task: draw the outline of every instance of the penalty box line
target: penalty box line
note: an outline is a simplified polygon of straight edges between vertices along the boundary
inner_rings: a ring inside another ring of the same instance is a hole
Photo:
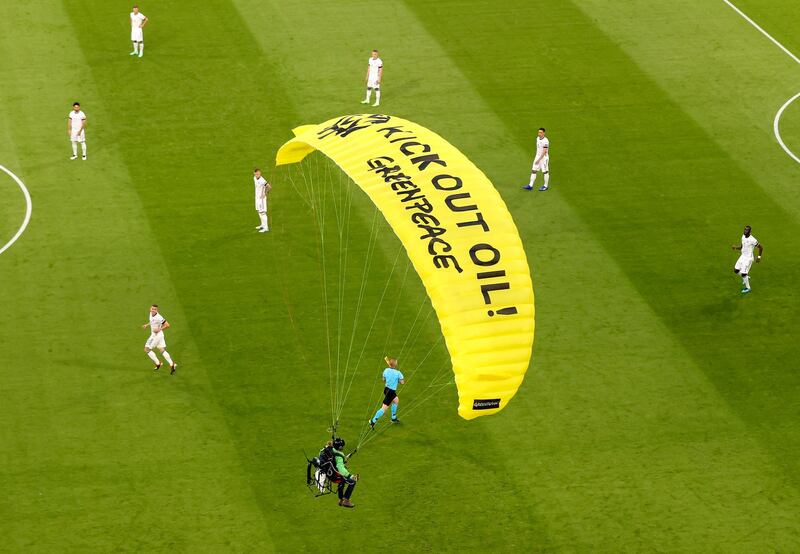
[[[787,107],[800,97],[800,93],[793,96],[782,105],[777,112],[773,122],[773,132],[775,137],[779,144],[786,154],[796,162],[800,164],[800,158],[792,152],[784,142],[780,133],[780,120]],[[800,59],[796,56],[782,44],[736,6],[730,0],[723,0],[726,4],[739,14],[743,18],[798,64],[800,64]]]
[[[760,32],[783,51],[797,63],[800,64],[800,59],[796,56],[783,45],[748,16],[741,10],[728,0],[723,0],[723,1]]]

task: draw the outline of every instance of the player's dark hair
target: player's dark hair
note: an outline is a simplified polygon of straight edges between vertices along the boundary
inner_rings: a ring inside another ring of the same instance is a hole
[[[158,305],[156,304],[152,304],[151,307],[155,307],[158,308]]]
[[[545,128],[541,127],[538,129],[543,132],[546,132]]]
[[[373,49],[372,52],[378,53],[378,50],[377,49]]]
[[[79,102],[75,102],[74,101],[73,106],[80,106],[80,103]]]
[[[256,172],[256,171],[260,171],[260,169],[256,167],[253,171]]]

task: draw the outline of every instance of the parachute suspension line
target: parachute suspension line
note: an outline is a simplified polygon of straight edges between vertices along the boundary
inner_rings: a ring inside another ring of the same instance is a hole
[[[410,258],[406,257],[406,265],[402,280],[399,289],[397,289],[395,302],[383,350],[384,353],[388,352],[389,343],[391,338],[397,311],[404,292],[408,274],[411,264]],[[363,424],[361,432],[359,436],[359,446],[371,430],[368,423],[375,402],[374,393],[376,384],[380,382],[381,378],[377,377],[373,382],[369,396],[367,398],[366,408],[362,420]],[[398,253],[398,256],[403,247],[401,242],[401,249]]]
[[[371,411],[374,405],[374,395],[376,384],[381,381],[381,377],[376,377],[373,381],[369,396],[367,398],[367,405],[362,421],[362,427],[358,438],[357,449],[361,446],[364,440],[371,430],[368,422],[371,418]]]
[[[405,348],[410,337],[415,328],[417,322],[419,318],[419,316],[426,304],[427,297],[424,296],[421,302],[411,326],[407,335],[400,350],[401,355],[405,350]],[[403,357],[400,355],[396,357],[399,360]]]
[[[331,356],[330,331],[329,318],[326,263],[325,242],[325,234],[324,230],[325,220],[325,196],[324,192],[316,196],[311,192],[313,210],[319,231],[319,244],[321,252],[321,260],[323,293],[324,315],[328,358],[329,380],[331,391],[331,409],[332,431],[335,434],[338,423],[336,416],[335,408],[337,400],[336,396],[337,392],[333,384],[333,366]],[[308,182],[308,178],[305,172],[301,172],[308,190],[313,192],[313,185]]]
[[[426,391],[422,401],[423,402],[427,401],[429,395],[431,397],[437,392],[446,386],[454,383],[453,378],[443,384],[438,382],[442,377],[447,375],[447,371],[451,367],[445,364],[441,370],[435,375],[426,389],[437,387],[435,391]],[[436,342],[433,343],[426,354],[422,359],[409,374],[405,381],[404,390],[406,390],[412,377],[413,377],[444,339],[444,335],[440,335]],[[371,430],[368,423],[372,404],[368,405],[366,415],[363,420],[364,424],[359,439],[358,448],[360,448],[370,434]],[[403,410],[403,414],[408,414],[412,407],[416,405],[417,401],[412,401],[408,407]],[[369,397],[369,401],[374,402],[373,398],[375,383],[374,383]]]
[[[382,303],[385,297],[395,271],[399,257],[404,250],[401,243],[394,259],[390,273],[386,280],[384,288],[378,303],[368,331],[366,335],[351,377],[341,401],[340,413],[344,405],[357,375],[357,371],[361,362],[376,321],[380,313]]]
[[[355,346],[355,336],[362,311],[366,306],[365,302],[367,283],[380,230],[377,206],[374,211],[348,351],[344,371],[341,370],[344,308],[347,272],[353,194],[349,179],[344,173],[338,173],[338,185],[329,163],[324,168],[314,156],[315,163],[310,170],[300,172],[305,195],[291,172],[288,178],[299,197],[311,208],[319,233],[318,247],[321,252],[321,261],[329,374],[331,386],[332,420],[331,432],[335,434],[339,420],[356,378],[368,344],[395,273],[404,246],[400,244],[355,365],[350,368]],[[331,316],[329,302],[333,297],[327,286],[329,238],[325,222],[331,220],[328,210],[333,210],[339,249],[336,301],[338,312],[337,316],[336,375],[334,381],[331,336]],[[425,330],[425,325],[434,311],[431,306],[423,319],[420,315],[428,300],[424,295],[422,301],[404,341],[398,358],[405,360],[407,346],[410,353]],[[380,381],[379,375],[373,380],[356,447],[358,449],[391,426],[386,423],[373,432],[368,423],[376,399],[375,391]],[[402,410],[407,415],[426,402],[442,389],[453,384],[452,378],[440,385],[448,367],[444,367],[424,390]],[[408,257],[399,290],[397,292],[384,347],[385,353],[393,334],[395,319],[401,302],[412,263]],[[406,386],[431,356],[443,339],[441,335],[408,375]]]
[[[440,391],[447,386],[455,384],[454,378],[449,378],[444,383],[440,383],[440,379],[447,376],[450,366],[445,364],[432,378],[430,383],[416,399],[410,402],[408,406],[403,409],[404,418],[419,406],[425,403],[432,398]],[[444,336],[440,335],[438,339],[433,343],[425,355],[409,373],[405,381],[404,390],[407,390],[409,384],[411,379],[424,364],[434,351],[444,341]],[[368,422],[370,412],[368,408],[366,417],[364,419],[365,423],[359,438],[358,448],[360,448],[374,436],[384,432],[390,425],[383,426],[375,432],[371,432]],[[373,392],[369,393],[372,400],[374,389],[374,383],[373,386]]]
[[[337,286],[336,301],[337,321],[336,344],[337,357],[336,361],[335,380],[331,382],[334,389],[334,404],[333,409],[334,431],[338,425],[341,414],[341,393],[346,375],[341,373],[341,360],[342,326],[344,309],[346,276],[347,272],[347,254],[349,249],[346,243],[349,237],[350,217],[352,202],[352,189],[349,185],[349,178],[343,172],[336,172],[338,179],[334,179],[333,164],[326,161],[326,163],[318,163],[315,167],[317,174],[317,179],[322,186],[318,187],[323,194],[330,192],[336,224],[338,244],[338,271],[336,281]],[[332,354],[329,349],[329,364],[332,364]],[[330,307],[326,302],[326,306],[330,311]],[[327,208],[323,205],[323,211]]]
[[[431,308],[417,330],[415,336],[413,340],[408,347],[408,351],[409,353],[413,351],[413,348],[419,338],[425,330],[425,325],[430,317],[430,316],[436,312]],[[400,356],[402,356],[406,354],[405,347],[401,350]]]
[[[328,207],[325,187],[319,186],[322,173],[320,162],[313,165],[313,177],[307,171],[302,173],[305,196],[291,172],[288,178],[299,197],[311,208],[319,233],[318,246],[321,252],[326,330],[329,364],[329,378],[331,385],[332,419],[331,433],[335,434],[347,398],[354,382],[368,342],[397,266],[403,248],[401,244],[396,255],[370,327],[359,354],[358,360],[350,374],[349,366],[354,346],[354,336],[360,316],[366,291],[366,281],[371,265],[378,234],[377,207],[374,213],[354,321],[344,374],[340,374],[341,358],[341,349],[347,263],[352,206],[352,188],[345,174],[339,174],[338,190],[330,191],[334,214],[336,221],[339,246],[339,273],[337,297],[338,310],[337,327],[337,358],[335,383],[332,371],[332,356],[330,340],[330,311],[327,286],[327,246],[325,225]],[[425,317],[421,318],[422,310],[427,302],[427,296],[424,296],[410,329],[403,342],[399,359],[405,359],[406,347],[412,351],[433,311],[432,306]],[[391,425],[385,424],[373,432],[368,423],[374,403],[380,400],[375,398],[375,390],[381,378],[373,380],[357,445],[357,450]],[[424,392],[402,410],[406,415],[425,403],[444,387],[453,384],[452,380],[440,385],[438,382],[448,368],[444,366],[444,371],[438,373]],[[405,287],[411,263],[407,258],[400,289],[396,298],[384,347],[385,353],[393,333],[394,322]],[[434,350],[443,339],[441,335],[410,373],[406,385],[430,357]],[[330,174],[330,167],[326,166],[325,182],[333,185],[335,179]],[[347,390],[341,393],[346,382]]]
[[[395,318],[404,289],[409,269],[411,265],[410,258],[406,257],[406,267],[400,287],[396,297],[394,308],[389,323],[389,329],[387,333],[383,351],[385,354],[388,350],[389,343],[391,339],[393,331]]]
[[[450,369],[449,365],[445,364],[434,376],[429,385],[413,400],[403,410],[404,418],[418,406],[428,401],[446,386],[454,384],[454,378],[450,378],[444,383],[438,382],[441,378],[447,376]],[[404,391],[407,389],[411,379],[423,365],[437,347],[443,340],[443,335],[440,335],[439,339],[432,345],[424,357],[409,374],[409,377],[405,379]],[[366,431],[365,435],[370,434]]]
[[[378,209],[375,205],[365,259],[365,260],[354,317],[348,351],[345,363],[343,382],[347,382],[347,376],[350,371],[350,362],[362,306],[367,286],[368,279],[367,278],[370,269],[375,246],[377,242],[377,236],[379,228],[378,223]],[[337,409],[337,417],[340,415],[343,403]]]
[[[316,190],[312,187],[310,182],[306,171],[303,171],[301,174],[303,178],[303,182],[307,193],[313,206],[317,207],[316,206]]]
[[[446,385],[455,385],[455,376],[452,375],[452,368],[450,365],[444,364],[438,372],[434,376],[424,390],[430,392],[430,389],[438,389],[432,393],[434,394]],[[412,401],[406,411],[407,412],[409,408],[415,406],[415,401]],[[425,397],[422,392],[416,401],[420,398],[424,401]]]
[[[404,413],[407,417],[407,415],[426,403],[437,395],[440,391],[449,386],[454,386],[455,384],[454,380],[450,380],[442,384],[435,386],[429,386],[430,391],[409,403],[409,406],[405,408]],[[445,371],[450,368],[445,367]]]
[[[293,166],[288,166],[290,167],[286,170],[286,174],[289,181],[298,197],[313,211],[313,207],[308,197],[301,192],[299,188],[294,179],[293,172],[294,171]]]
[[[339,272],[337,302],[337,347],[336,370],[336,386],[338,391],[340,375],[343,327],[344,303],[348,253],[349,249],[345,239],[349,237],[350,216],[352,204],[352,189],[343,173],[339,173],[338,181],[339,189],[343,196],[339,203],[342,208],[341,218],[337,218],[337,224],[339,244]]]
[[[355,336],[358,331],[358,326],[361,320],[361,312],[365,306],[364,301],[368,287],[369,277],[376,247],[378,242],[378,234],[380,230],[380,224],[376,207],[373,217],[364,265],[359,286],[358,299],[356,303],[356,309],[345,362],[344,374],[342,378],[342,389],[349,383],[351,384],[357,375],[358,367],[353,367],[351,361],[355,344]],[[348,394],[342,394],[339,399],[339,403],[336,412],[340,415],[344,409],[344,404]]]
[[[303,168],[299,168],[299,173],[303,180],[303,184],[308,198],[312,208],[312,210],[316,210],[316,191],[311,184],[307,175],[307,171]]]
[[[343,241],[346,236],[345,229],[343,224],[344,218],[343,204],[340,198],[343,182],[341,173],[337,181],[333,176],[333,164],[323,158],[315,167],[320,185],[320,189],[325,195],[330,194],[336,225],[336,238],[338,242],[338,270],[336,278],[336,317],[337,327],[335,340],[337,355],[335,371],[335,379],[332,383],[335,401],[333,408],[333,419],[338,427],[340,414],[338,408],[341,392],[339,354],[341,350],[341,322],[344,303],[344,286],[343,277],[346,273],[346,256],[347,248],[343,246]],[[333,355],[329,349],[329,363],[333,365]],[[328,304],[329,314],[332,306]]]
[[[346,187],[340,174],[338,178],[338,184],[334,179],[333,174],[329,164],[326,171],[326,183],[330,184],[332,188],[332,197],[334,208],[334,212],[337,222],[337,230],[341,236],[345,223],[345,206],[347,198],[345,191],[350,190],[350,187]]]
[[[336,280],[337,286],[336,298],[337,308],[337,325],[340,320],[341,308],[341,292],[342,256],[342,216],[339,209],[341,202],[337,201],[339,194],[339,188],[336,187],[332,177],[330,161],[324,164],[324,178],[320,182],[325,189],[329,188],[333,207],[333,213],[336,223],[336,236],[338,243],[338,271]],[[337,331],[337,355],[336,372],[335,381],[331,383],[335,391],[336,402],[334,408],[334,420],[339,420],[336,416],[336,406],[338,406],[339,382],[339,369],[338,353],[340,349],[340,342],[339,334]],[[316,171],[321,172],[320,167],[323,166],[318,166]]]
[[[409,374],[409,375],[405,380],[405,385],[407,386],[413,377],[432,353],[437,346],[442,343],[444,336],[440,335],[438,339],[433,343],[424,357]]]
[[[440,391],[449,386],[454,384],[453,380],[436,387],[433,391],[428,392],[423,398],[411,402],[409,406],[403,410],[404,418],[410,413],[436,396]],[[386,423],[371,433],[368,433],[364,439],[360,441],[357,447],[360,450],[368,443],[383,433],[393,425],[390,423]]]
[[[331,385],[331,430],[334,435],[336,431],[337,423],[335,418],[336,390],[332,385],[333,380],[331,375],[332,367],[330,352],[330,328],[328,324],[327,304],[327,283],[324,241],[324,211],[321,207],[320,197],[310,180],[306,170],[301,166],[297,166],[297,171],[302,178],[302,185],[305,190],[305,195],[301,190],[301,186],[296,180],[292,170],[287,171],[288,180],[297,194],[311,210],[320,235],[317,247],[321,250],[322,280],[326,313],[326,334],[329,354],[328,358],[329,374],[329,381]],[[314,166],[318,167],[319,161]]]

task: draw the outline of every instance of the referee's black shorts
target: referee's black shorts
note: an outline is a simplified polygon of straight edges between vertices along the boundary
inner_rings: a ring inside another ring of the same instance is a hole
[[[384,389],[384,394],[385,396],[383,402],[384,405],[390,405],[397,396],[396,390],[386,387]]]

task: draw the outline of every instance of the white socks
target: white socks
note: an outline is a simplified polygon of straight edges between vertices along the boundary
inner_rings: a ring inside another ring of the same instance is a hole
[[[84,142],[82,143],[81,144],[83,157],[86,157],[87,153],[87,147],[85,142]]]
[[[372,90],[371,88],[367,88],[366,99],[365,97],[366,102],[369,102],[371,98]]]
[[[151,350],[147,352],[148,357],[151,359],[156,366],[160,364],[157,356],[155,352]],[[162,355],[165,361],[171,366],[175,365],[171,357],[167,351],[162,351]]]
[[[138,44],[137,42],[133,42],[133,51],[134,53],[138,53]]]
[[[749,289],[750,287],[750,280],[749,275],[747,275],[742,277],[744,287]]]
[[[140,44],[139,42],[139,57],[142,57],[143,55],[144,45],[142,41]]]
[[[376,102],[374,103],[379,104],[380,102],[381,93],[380,89],[376,89],[375,91],[376,95]]]
[[[530,180],[528,187],[533,189],[538,172],[532,172]],[[549,173],[543,173],[544,181],[544,186],[546,189],[549,185]]]
[[[77,157],[78,151],[77,146],[77,142],[72,142],[71,144],[72,146],[73,154],[76,158]]]
[[[259,216],[261,220],[262,226],[263,227],[261,228],[268,229],[268,218],[266,214],[267,213],[260,213],[259,211]]]

